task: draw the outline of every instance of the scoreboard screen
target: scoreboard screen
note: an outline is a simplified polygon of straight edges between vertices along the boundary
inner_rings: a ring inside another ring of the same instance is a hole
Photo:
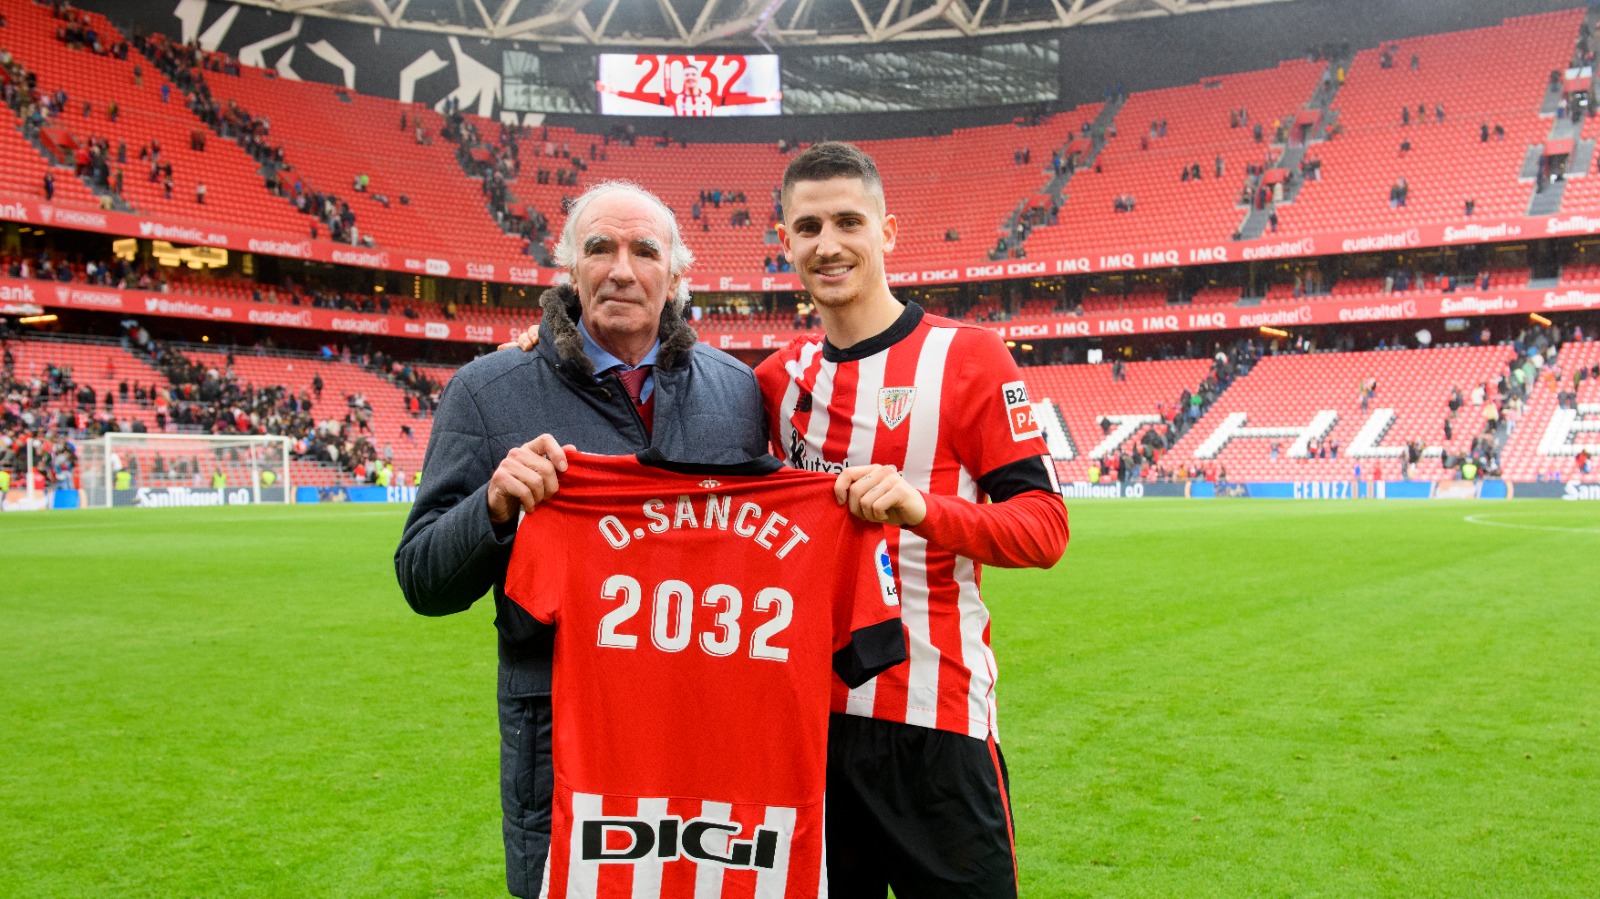
[[[782,111],[778,56],[765,55],[600,54],[598,86],[601,114],[614,115],[688,117],[778,115]]]

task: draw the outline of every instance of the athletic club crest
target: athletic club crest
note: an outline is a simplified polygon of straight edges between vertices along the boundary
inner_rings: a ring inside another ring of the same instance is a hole
[[[879,416],[884,425],[893,430],[907,418],[912,408],[916,392],[916,387],[887,387],[879,389]]]

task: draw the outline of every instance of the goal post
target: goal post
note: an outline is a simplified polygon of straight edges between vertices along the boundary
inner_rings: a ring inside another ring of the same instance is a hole
[[[167,507],[285,503],[293,501],[290,460],[292,442],[288,437],[263,435],[205,435],[132,433],[112,432],[87,443],[79,459],[82,505],[87,508],[120,506]]]

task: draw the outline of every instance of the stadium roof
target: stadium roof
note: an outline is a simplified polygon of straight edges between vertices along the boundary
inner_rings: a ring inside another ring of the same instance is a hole
[[[1182,15],[1295,0],[235,0],[241,3],[290,13],[319,15],[375,25],[491,38],[624,47],[662,46],[687,47],[761,44],[769,47],[881,43],[899,41],[972,38],[1053,30],[1083,25]]]

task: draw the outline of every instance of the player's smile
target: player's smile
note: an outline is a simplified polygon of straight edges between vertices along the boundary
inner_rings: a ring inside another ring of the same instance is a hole
[[[813,270],[821,281],[828,284],[841,284],[854,269],[854,266],[841,263],[830,263],[826,265],[817,266]]]
[[[863,182],[854,178],[834,178],[822,181],[805,181],[794,184],[784,204],[788,222],[779,230],[787,256],[800,274],[804,285],[816,301],[831,306],[855,302],[882,283],[884,253],[893,249],[896,226],[894,218],[883,213],[881,199],[867,189]]]

